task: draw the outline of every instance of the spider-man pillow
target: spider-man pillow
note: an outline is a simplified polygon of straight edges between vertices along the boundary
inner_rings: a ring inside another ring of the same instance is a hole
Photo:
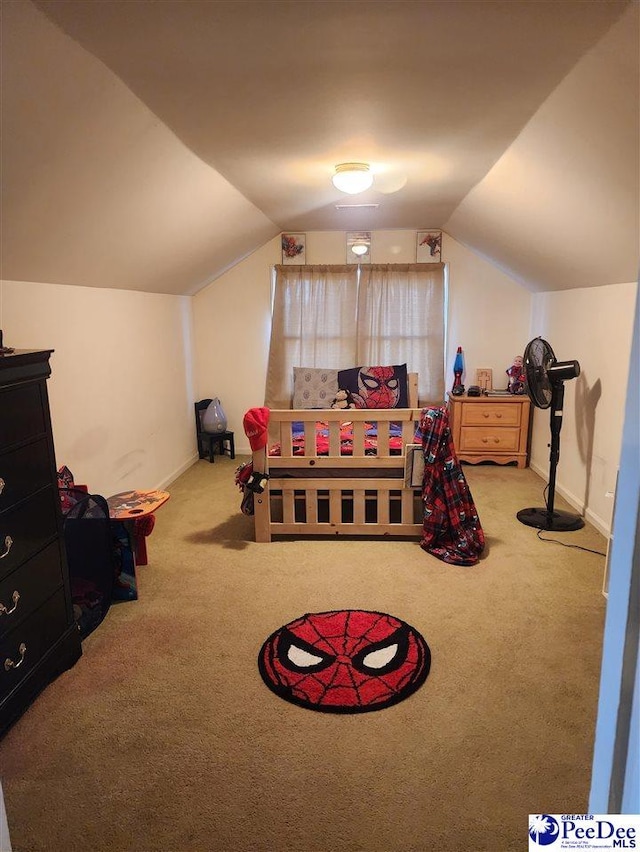
[[[338,371],[338,384],[340,389],[348,391],[357,408],[376,409],[408,408],[407,377],[407,364],[389,366],[364,366]]]

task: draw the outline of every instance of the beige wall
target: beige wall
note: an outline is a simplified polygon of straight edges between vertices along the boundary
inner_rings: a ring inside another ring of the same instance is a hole
[[[198,397],[219,396],[241,452],[248,452],[248,444],[242,428],[242,417],[248,408],[263,404],[270,328],[271,267],[281,261],[280,237],[277,237],[194,296],[195,387]],[[449,265],[449,338],[447,350],[447,387],[453,381],[452,367],[456,346],[462,345],[466,359],[465,383],[474,383],[477,367],[492,368],[496,386],[506,386],[505,371],[515,355],[522,352],[528,339],[531,294],[491,264],[469,251],[445,234],[443,238],[443,258]],[[373,263],[415,263],[416,231],[412,230],[372,231],[371,257]],[[306,238],[306,263],[338,264],[346,261],[346,236],[344,231],[308,232]]]
[[[561,436],[560,459],[557,471],[557,491],[581,511],[586,508],[586,517],[606,534],[610,530],[617,470],[619,463],[637,286],[633,283],[538,294],[534,296],[530,336],[540,335],[550,343],[558,360],[577,359],[582,367],[578,379],[565,382],[564,412]],[[549,410],[535,409],[531,466],[547,480],[549,468]]]
[[[506,371],[512,364],[515,356],[523,353],[528,337],[532,295],[507,275],[451,238],[445,236],[443,248],[444,256],[449,265],[449,288],[447,386],[449,388],[456,347],[463,346],[466,374],[462,377],[466,386],[474,383],[477,368],[490,368],[493,373],[493,387],[506,388],[508,381]]]
[[[0,283],[0,322],[6,344],[18,349],[54,349],[51,378],[48,383],[58,467],[66,463],[78,481],[86,484],[95,492],[107,496],[131,488],[156,488],[167,484],[191,464],[196,454],[191,375],[190,298],[98,288],[4,281]]]
[[[280,240],[279,236],[235,266],[193,297],[194,347],[194,382],[196,398],[219,397],[231,428],[235,433],[237,450],[249,453],[249,448],[242,426],[242,419],[246,409],[263,404],[270,333],[271,307],[271,267],[281,259]]]

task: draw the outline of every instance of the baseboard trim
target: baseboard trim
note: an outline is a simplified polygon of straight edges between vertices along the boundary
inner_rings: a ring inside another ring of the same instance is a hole
[[[199,460],[198,454],[194,453],[186,462],[156,486],[156,490],[165,490],[180,476],[184,473],[194,464]]]
[[[606,538],[610,538],[611,530],[610,524],[606,523],[603,519],[589,508],[585,510],[584,501],[582,501],[571,492],[556,481],[556,492],[564,499]],[[544,470],[534,463],[530,461],[530,468],[547,483],[548,481],[548,470]]]

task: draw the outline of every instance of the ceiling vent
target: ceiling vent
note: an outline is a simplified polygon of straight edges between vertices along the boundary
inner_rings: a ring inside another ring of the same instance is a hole
[[[359,204],[335,204],[335,210],[365,209],[377,209],[380,205],[376,203],[363,203]]]

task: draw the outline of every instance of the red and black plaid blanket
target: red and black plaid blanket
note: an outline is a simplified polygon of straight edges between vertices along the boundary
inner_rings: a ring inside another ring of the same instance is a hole
[[[476,565],[484,547],[484,535],[472,496],[455,452],[446,407],[424,409],[421,416],[420,429],[425,464],[422,493],[423,505],[423,532],[420,547],[445,562],[462,565]]]

